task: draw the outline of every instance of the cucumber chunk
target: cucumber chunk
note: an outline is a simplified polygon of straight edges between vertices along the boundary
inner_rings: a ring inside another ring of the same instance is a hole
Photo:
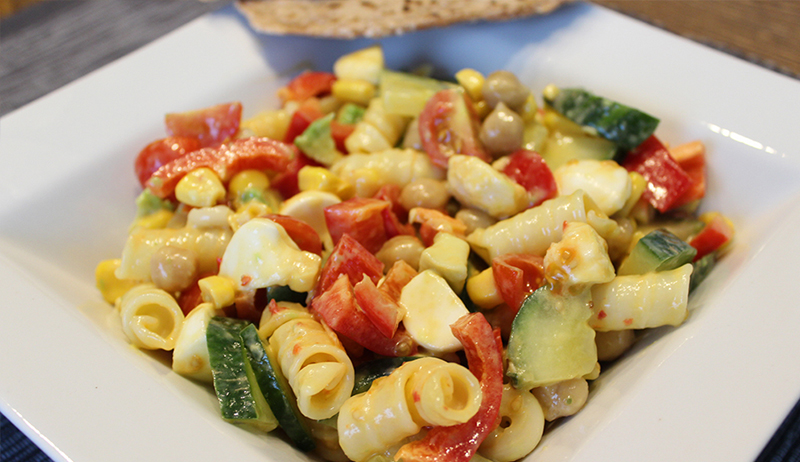
[[[581,89],[571,88],[569,89],[560,89],[553,99],[545,99],[554,109],[573,121],[580,125],[594,128],[599,135],[613,142],[623,149],[628,150],[636,147],[653,134],[659,122],[657,118],[638,110],[596,95]]]
[[[620,266],[617,272],[617,276],[640,274],[651,272],[666,271],[674,269],[692,261],[697,252],[695,248],[668,231],[661,229],[650,232],[639,240]]]
[[[390,375],[396,369],[406,362],[419,358],[421,356],[409,356],[407,357],[387,357],[369,361],[360,365],[355,372],[355,384],[353,390],[352,395],[356,395],[368,391],[374,381],[378,378]]]
[[[691,293],[701,282],[703,282],[710,273],[716,263],[716,254],[711,253],[693,262],[693,271],[690,278],[689,292]]]
[[[617,148],[613,142],[603,138],[585,135],[570,135],[556,134],[549,138],[541,154],[550,169],[554,170],[572,160],[611,160],[617,155]]]
[[[441,90],[450,88],[463,89],[458,85],[434,79],[401,72],[382,70],[380,77],[380,90],[384,108],[387,113],[415,117],[421,113],[429,99],[436,93]]]
[[[331,124],[335,115],[331,113],[323,117],[312,122],[301,135],[294,139],[294,143],[304,154],[316,161],[328,167],[338,160],[344,155],[337,150],[335,142],[332,137]]]
[[[276,359],[269,348],[265,347],[254,325],[250,324],[239,333],[249,361],[260,389],[263,393],[279,424],[298,449],[307,452],[313,450],[316,446],[307,425],[296,404],[296,400],[286,379],[281,372]]]
[[[298,303],[305,306],[308,293],[306,292],[297,292],[292,290],[287,286],[271,286],[266,289],[266,304],[273,300],[277,302],[289,302]]]
[[[508,363],[508,374],[515,388],[526,390],[584,376],[592,372],[597,362],[597,353],[594,339],[595,333],[587,323],[592,314],[590,303],[591,299],[588,291],[578,295],[563,295],[554,293],[550,287],[544,286],[538,289],[525,300],[513,322],[507,349]]]
[[[250,362],[246,358],[239,332],[247,326],[252,324],[247,321],[222,317],[215,317],[210,320],[206,335],[214,387],[220,403],[220,409],[223,419],[232,423],[247,424],[268,432],[274,430],[279,424],[260,390]]]

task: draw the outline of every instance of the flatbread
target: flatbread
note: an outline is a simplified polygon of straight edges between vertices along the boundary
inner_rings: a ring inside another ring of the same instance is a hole
[[[538,14],[548,13],[567,0],[238,0],[237,7],[247,18],[253,28],[264,33],[287,35],[306,35],[335,38],[378,37],[401,34],[409,31],[444,26],[456,23],[483,20],[498,21]]]

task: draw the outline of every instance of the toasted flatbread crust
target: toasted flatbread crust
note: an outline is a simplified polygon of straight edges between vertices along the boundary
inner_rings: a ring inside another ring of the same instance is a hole
[[[409,31],[444,26],[455,23],[483,20],[498,21],[538,14],[548,13],[567,0],[239,0],[236,5],[256,30],[266,33],[288,35],[306,35],[337,38],[376,37],[401,34]]]

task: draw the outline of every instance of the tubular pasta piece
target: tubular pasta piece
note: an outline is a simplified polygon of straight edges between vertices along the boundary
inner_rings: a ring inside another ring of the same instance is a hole
[[[584,191],[578,191],[570,195],[558,197],[544,202],[540,205],[527,210],[484,229],[479,229],[470,234],[467,239],[475,252],[488,262],[498,256],[510,253],[532,254],[543,257],[549,245],[562,239],[564,222],[587,222],[587,214],[594,206]]]
[[[222,256],[233,234],[227,222],[227,217],[231,211],[225,206],[210,207],[191,211],[186,225],[182,228],[150,229],[138,228],[130,234],[123,250],[120,267],[115,272],[116,278],[150,281],[150,261],[155,252],[167,245],[194,251],[198,256],[198,273],[217,273],[217,259]]]
[[[176,300],[168,293],[150,284],[143,284],[128,291],[119,301],[119,310],[123,331],[133,344],[140,348],[153,350],[158,349],[173,350],[184,321],[184,316]]]
[[[445,176],[444,171],[434,166],[426,153],[410,149],[391,149],[370,154],[356,153],[350,154],[331,166],[330,170],[342,179],[356,186],[357,195],[361,197],[370,197],[373,195],[364,192],[373,192],[385,184],[395,184],[401,187],[421,178],[432,178],[438,180],[443,180]],[[361,186],[362,182],[358,177],[358,173],[365,170],[374,172],[377,184],[370,184],[370,191],[365,191]]]
[[[432,357],[426,357],[407,362],[387,376],[375,380],[369,391],[352,397],[345,402],[339,412],[338,427],[340,445],[348,457],[357,462],[361,462],[410,436],[417,434],[425,426],[450,426],[468,421],[479,409],[482,397],[480,383],[470,371],[463,366]]]
[[[270,347],[275,349],[280,366],[297,398],[299,408],[302,414],[311,419],[318,420],[329,418],[336,414],[343,403],[350,397],[354,384],[355,373],[351,360],[339,342],[331,337],[329,333],[320,323],[313,319],[300,317],[289,321],[277,328],[269,339]]]
[[[618,276],[610,282],[593,286],[591,290],[593,302],[593,314],[588,324],[597,331],[604,331],[651,328],[666,325],[678,326],[686,319],[690,279],[693,265],[687,264],[674,270],[650,273],[643,275]]]
[[[500,407],[501,424],[491,432],[480,446],[479,454],[495,462],[511,462],[522,458],[531,452],[538,444],[543,434],[545,421],[544,413],[539,402],[530,392],[517,390],[511,384],[504,384],[502,400]]]
[[[615,271],[608,255],[605,242],[591,226],[585,223],[572,222],[564,225],[563,238],[549,247],[544,258],[545,277],[555,286],[565,290],[572,289],[576,293],[594,284],[610,282],[615,276]]]

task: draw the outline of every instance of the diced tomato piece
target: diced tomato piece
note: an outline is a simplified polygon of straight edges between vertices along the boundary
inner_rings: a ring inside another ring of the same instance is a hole
[[[706,191],[706,169],[705,152],[703,150],[697,152],[693,155],[682,160],[677,161],[679,165],[687,174],[691,182],[691,186],[676,202],[674,207],[678,207],[703,198]]]
[[[311,98],[304,101],[293,114],[283,141],[289,143],[293,143],[295,138],[303,133],[314,120],[324,117],[319,102],[316,98]]]
[[[298,178],[298,172],[305,166],[322,166],[319,163],[303,154],[302,151],[297,150],[297,155],[283,171],[274,177],[270,183],[270,186],[281,194],[285,200],[299,193]]]
[[[304,71],[293,79],[284,87],[278,90],[278,96],[284,101],[303,101],[309,98],[322,95],[329,94],[336,79],[335,75],[329,72],[313,71]]]
[[[470,371],[479,379],[482,392],[482,401],[478,411],[469,421],[458,425],[433,427],[423,439],[411,442],[401,447],[395,457],[406,462],[468,462],[489,433],[495,429],[499,423],[503,384],[502,345],[498,332],[493,330],[481,313],[470,313],[457,320],[451,327],[454,334],[463,345]]]
[[[242,106],[240,102],[233,102],[213,106],[202,109],[180,113],[170,113],[165,116],[166,131],[169,136],[178,136],[197,138],[203,147],[215,145],[225,141],[237,133],[241,120]]]
[[[385,293],[379,290],[369,277],[365,275],[363,279],[354,286],[354,292],[357,303],[360,308],[382,335],[390,338],[394,336],[400,321],[400,310],[397,302]]]
[[[301,250],[321,255],[322,251],[322,243],[320,238],[316,231],[310,225],[303,221],[296,218],[284,215],[274,214],[268,214],[264,216],[282,226],[288,234]]]
[[[542,285],[545,279],[544,275],[543,258],[539,256],[523,254],[506,254],[492,259],[492,272],[498,291],[505,302],[516,314],[527,296],[532,293]]]
[[[639,172],[647,182],[647,187],[641,196],[662,213],[675,207],[678,200],[691,188],[691,180],[687,174],[671,156],[662,143],[655,136],[651,136],[639,146],[629,152],[621,165],[629,171]]]
[[[345,234],[335,246],[320,272],[320,277],[316,289],[316,294],[320,295],[329,289],[343,273],[349,277],[351,285],[357,284],[366,275],[376,284],[383,275],[384,264],[349,235]]]
[[[134,166],[136,176],[144,189],[147,181],[160,167],[170,162],[202,147],[200,141],[196,138],[180,136],[173,136],[157,140],[149,144],[137,155]]]
[[[378,288],[394,300],[399,301],[402,290],[405,285],[419,273],[416,270],[403,260],[397,260],[389,270]]]
[[[465,224],[459,220],[449,216],[438,210],[418,207],[413,209],[413,213],[410,213],[410,223],[420,223],[420,237],[426,246],[432,245],[435,235],[441,232],[449,233],[460,237],[464,237],[467,229]]]
[[[690,240],[689,244],[697,250],[694,260],[695,262],[704,256],[717,250],[732,240],[734,233],[734,227],[720,214],[715,214],[711,220],[707,222],[706,226],[694,237]]]
[[[491,158],[485,150],[479,140],[480,121],[468,97],[452,89],[445,89],[438,92],[429,99],[419,117],[419,127],[420,137],[423,148],[435,165],[446,169],[450,156],[457,154],[476,156],[487,162],[491,162]]]
[[[214,147],[208,147],[189,153],[166,164],[153,173],[146,185],[155,195],[161,198],[169,197],[174,191],[176,185],[186,174],[197,168],[203,167],[212,168],[224,183],[228,182],[236,173],[248,169],[282,171],[286,168],[297,154],[295,146],[266,138],[252,137],[244,139],[235,140],[229,143]]]
[[[508,156],[509,163],[501,171],[526,189],[529,195],[531,206],[535,206],[540,204],[546,200],[556,197],[558,192],[558,188],[551,170],[540,155],[534,151],[526,150],[519,150]]]
[[[339,152],[346,153],[347,149],[345,145],[345,140],[352,134],[355,129],[355,125],[351,124],[344,124],[334,120],[330,123],[331,135]]]
[[[366,315],[359,310],[353,288],[348,278],[343,273],[331,287],[319,296],[313,299],[311,303],[312,310],[319,314],[326,324],[337,333],[354,341],[365,348],[376,353],[386,356],[404,356],[416,353],[416,345],[413,340],[405,330],[399,328],[391,338],[380,333]]]
[[[391,209],[400,221],[404,223],[408,222],[408,212],[400,203],[399,198],[402,192],[402,188],[396,184],[390,183],[382,186],[373,197],[375,199],[383,200],[391,203]]]
[[[387,237],[384,221],[383,211],[391,207],[388,202],[376,199],[355,197],[340,203],[325,207],[324,211],[326,223],[333,242],[337,243],[343,235],[348,234],[362,245],[371,253],[377,253],[386,241]]]

